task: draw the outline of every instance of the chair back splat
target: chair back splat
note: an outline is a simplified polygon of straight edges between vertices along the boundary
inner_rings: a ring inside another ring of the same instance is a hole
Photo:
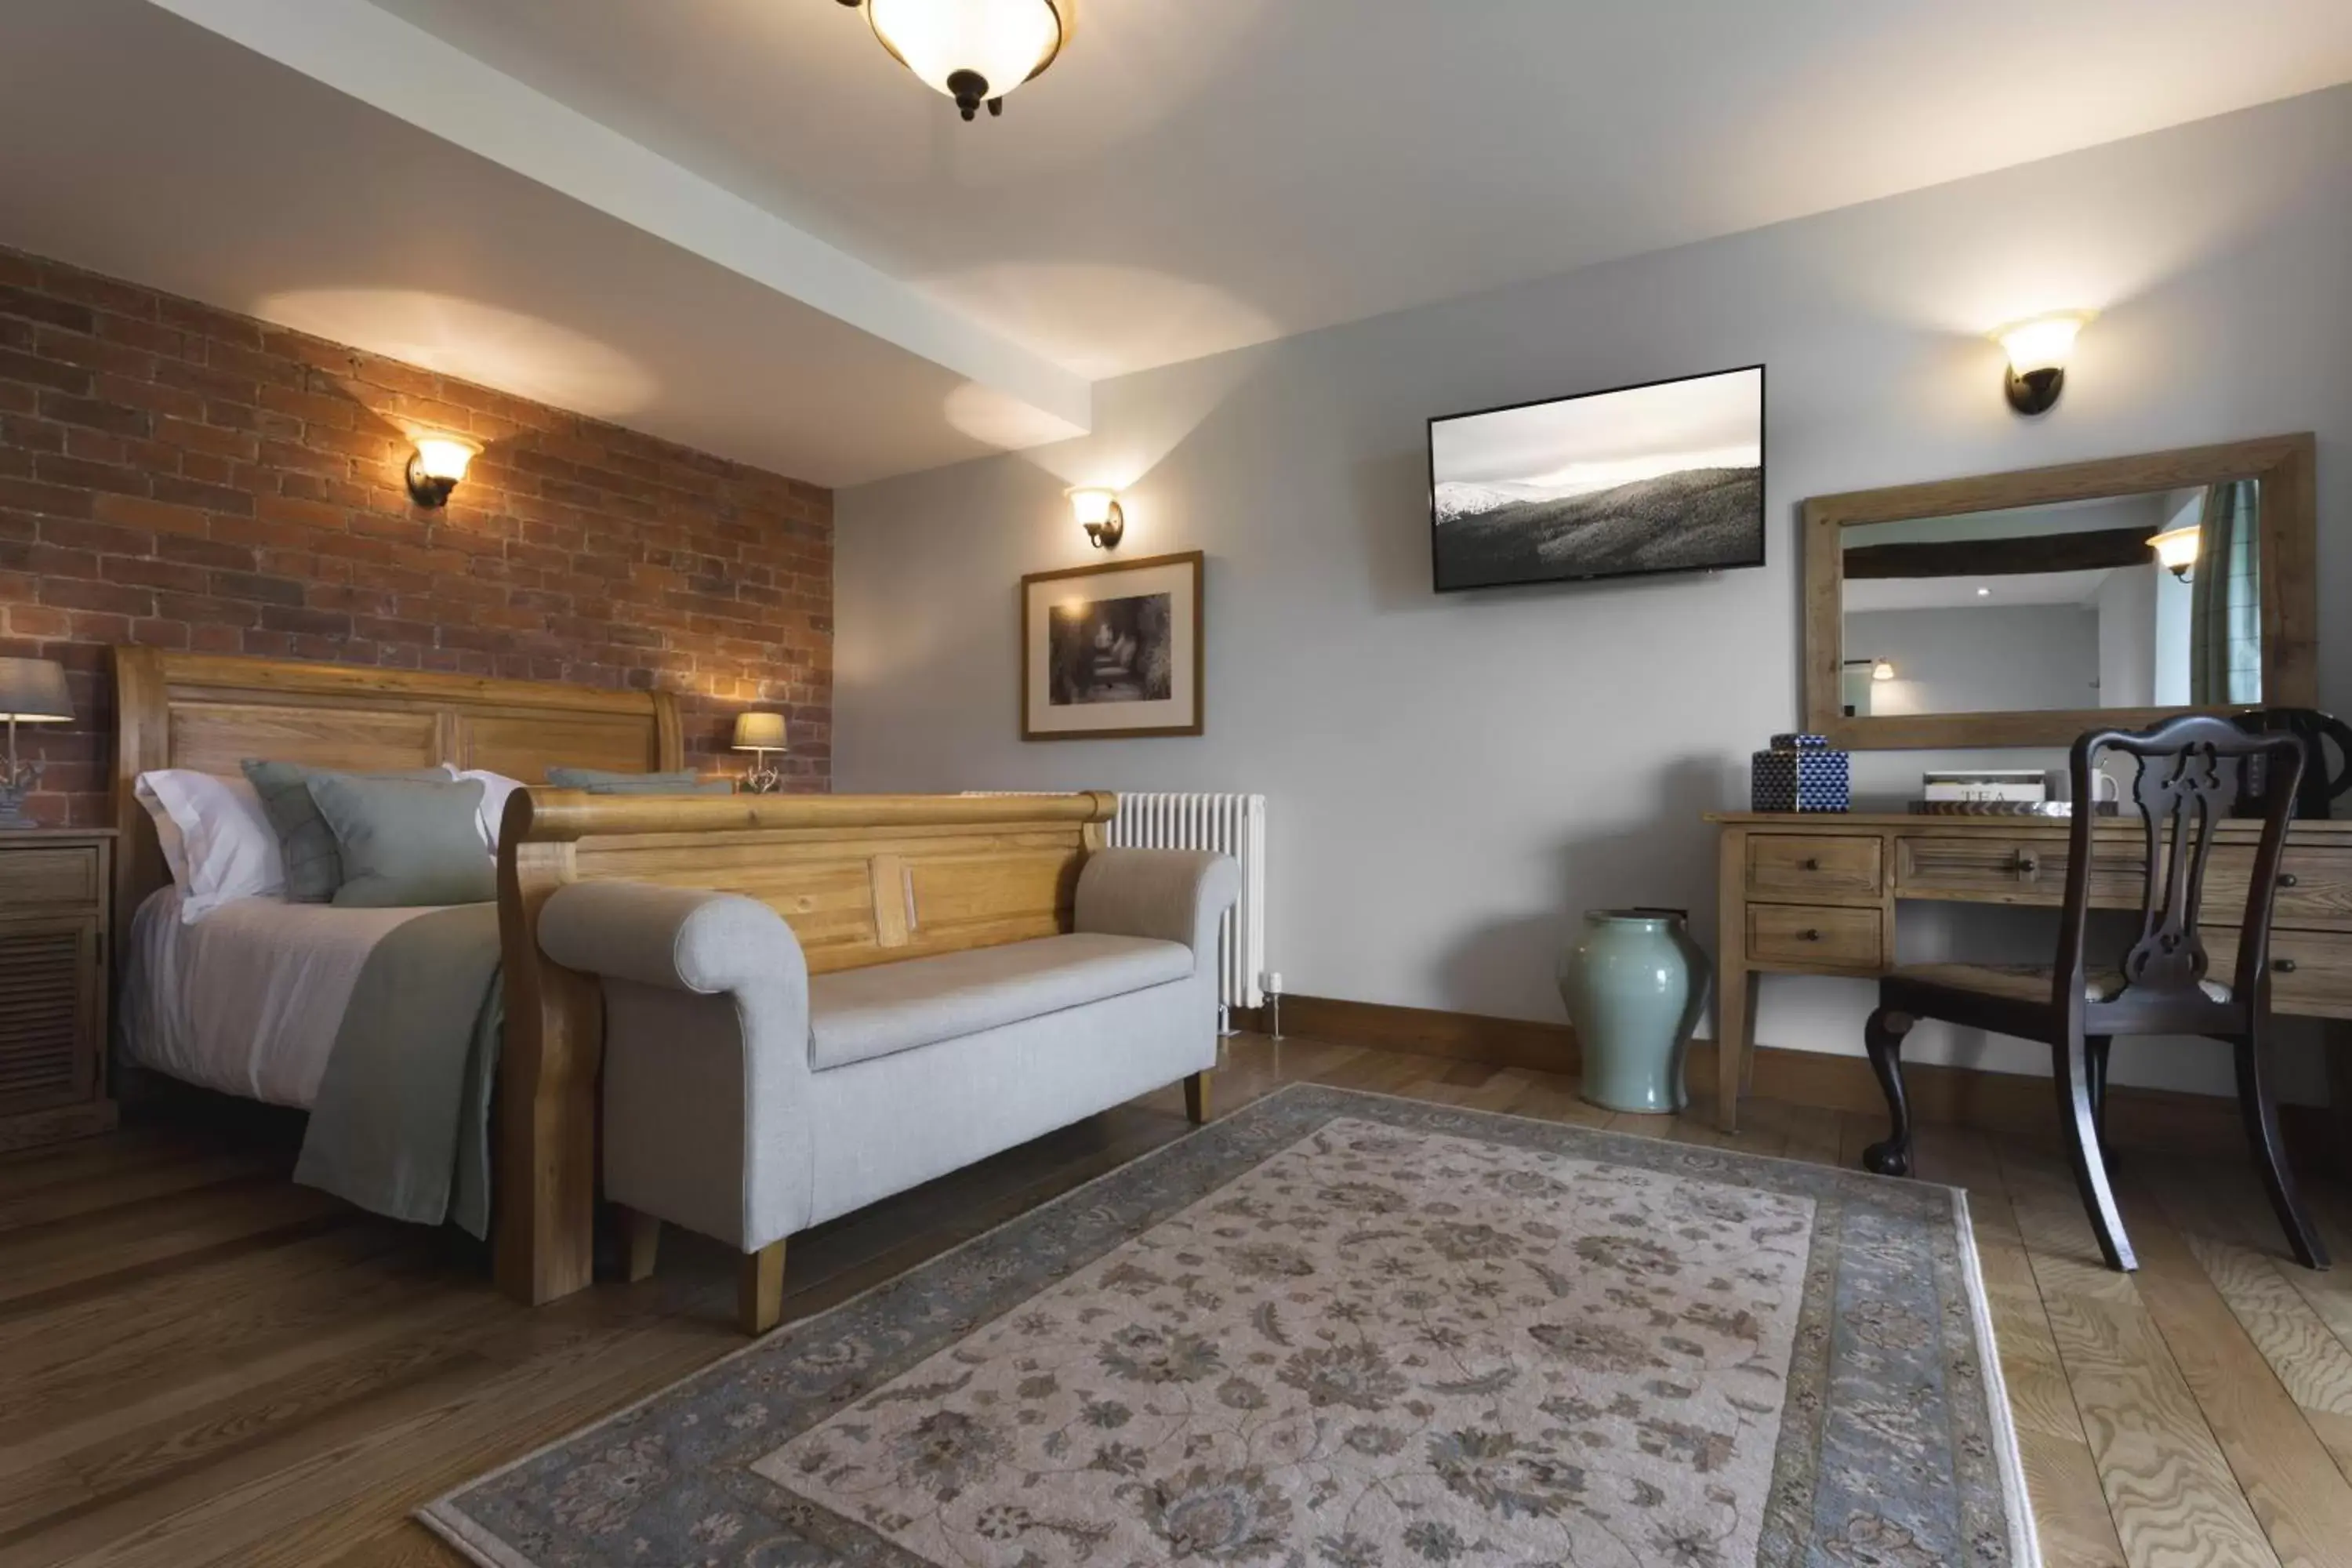
[[[2289,736],[2249,734],[2218,716],[2188,715],[2142,731],[2095,731],[2077,738],[2069,757],[2074,800],[2093,801],[2094,776],[2102,757],[2112,751],[2135,758],[2138,773],[2131,794],[2145,833],[2144,888],[2139,934],[2119,965],[2127,987],[2116,1002],[2154,1007],[2180,1004],[2200,1013],[2211,1005],[2205,988],[2210,961],[2199,931],[2206,870],[2219,826],[2231,816],[2246,758],[2260,757],[2284,779],[2295,779],[2304,764],[2303,748]],[[2270,921],[2293,796],[2271,797],[2248,883],[2231,994],[2244,1005],[2254,1005],[2267,976]],[[2053,1002],[2062,1005],[2084,994],[2095,817],[2084,810],[2074,817]]]

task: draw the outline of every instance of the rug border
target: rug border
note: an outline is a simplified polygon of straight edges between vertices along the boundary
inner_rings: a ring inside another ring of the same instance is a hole
[[[2020,1568],[2044,1568],[2020,1444],[1999,1355],[1990,1299],[1965,1188],[1945,1184],[1917,1184],[1944,1186],[1950,1199],[1985,1394],[2005,1483],[2003,1496],[2011,1554]],[[504,1464],[468,1479],[413,1510],[411,1517],[482,1568],[542,1568],[538,1563],[509,1549],[457,1504],[457,1498],[662,1398],[677,1387],[769,1346],[774,1336],[764,1334],[622,1407],[567,1431]],[[798,1331],[851,1308],[916,1269],[944,1260],[1077,1196],[1096,1185],[1198,1138],[1223,1120],[1204,1123],[945,1249],[790,1327]],[[1549,1127],[1570,1127],[1605,1138],[1652,1143],[1674,1142],[1585,1124],[1345,1086],[1293,1081],[1227,1113],[1234,1116],[1294,1093],[1327,1091],[1426,1109],[1454,1110]],[[1692,1146],[1819,1172],[1827,1169],[1866,1184],[1903,1180],[1812,1162],[1711,1145]]]

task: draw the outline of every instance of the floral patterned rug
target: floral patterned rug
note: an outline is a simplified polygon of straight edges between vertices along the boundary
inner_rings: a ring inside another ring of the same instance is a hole
[[[1081,1188],[823,1316],[788,1328],[645,1403],[432,1504],[425,1521],[490,1568],[849,1564],[863,1568],[1106,1568],[1186,1561],[1298,1568],[1564,1563],[1582,1568],[2027,1567],[2038,1563],[1960,1194],[1941,1187],[1348,1091],[1295,1086]]]

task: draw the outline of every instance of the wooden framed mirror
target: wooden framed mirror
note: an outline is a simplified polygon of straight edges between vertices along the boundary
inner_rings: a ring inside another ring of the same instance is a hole
[[[2177,713],[2315,705],[2316,611],[2314,437],[2309,433],[1816,498],[1805,503],[1805,729],[1847,749],[2061,747],[2089,728],[2144,726]]]

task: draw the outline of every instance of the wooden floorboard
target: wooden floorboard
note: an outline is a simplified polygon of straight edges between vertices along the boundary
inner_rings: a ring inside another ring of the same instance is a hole
[[[672,1232],[653,1280],[600,1288],[534,1313],[505,1302],[488,1285],[480,1249],[458,1237],[379,1222],[287,1183],[286,1146],[168,1117],[72,1145],[0,1157],[0,1565],[172,1568],[457,1568],[461,1560],[409,1519],[432,1496],[683,1377],[744,1343],[731,1330],[732,1260],[716,1245]],[[2119,1178],[2145,1269],[2136,1279],[2102,1269],[2055,1145],[1930,1124],[1917,1132],[1919,1176],[1964,1189],[2048,1568],[2273,1568],[2352,1563],[2352,1275],[2315,1275],[2293,1265],[2246,1167],[2135,1155]],[[1676,1117],[1616,1114],[1582,1101],[1572,1078],[1300,1038],[1234,1040],[1214,1085],[1221,1114],[1294,1081],[1322,1083],[1811,1163],[1852,1164],[1885,1126],[1873,1115],[1751,1100],[1738,1134],[1721,1135],[1703,1097]],[[791,1319],[819,1312],[1187,1133],[1181,1094],[1172,1087],[794,1239],[785,1308]],[[2332,1243],[2352,1249],[2352,1195],[2330,1184],[2311,1193]]]

